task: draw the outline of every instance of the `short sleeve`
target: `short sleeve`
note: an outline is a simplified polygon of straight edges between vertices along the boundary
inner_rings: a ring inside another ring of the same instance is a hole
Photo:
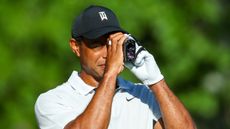
[[[147,86],[140,84],[136,84],[134,92],[135,90],[135,93],[133,94],[139,96],[142,102],[148,105],[149,109],[150,115],[154,121],[158,121],[161,117],[161,114],[158,102],[157,101],[154,94]]]
[[[63,129],[66,124],[77,117],[77,116],[81,113],[69,105],[64,101],[63,101],[61,97],[55,96],[53,95],[41,94],[38,98],[35,104],[35,114],[40,128],[43,129]]]
[[[158,102],[157,101],[152,91],[149,90],[148,95],[148,104],[151,111],[151,112],[153,119],[153,120],[157,121],[162,117]]]

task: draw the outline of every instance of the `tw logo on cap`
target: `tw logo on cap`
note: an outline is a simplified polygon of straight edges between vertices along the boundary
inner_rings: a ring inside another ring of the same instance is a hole
[[[106,13],[103,11],[102,12],[98,12],[101,19],[101,21],[106,20],[108,20]]]

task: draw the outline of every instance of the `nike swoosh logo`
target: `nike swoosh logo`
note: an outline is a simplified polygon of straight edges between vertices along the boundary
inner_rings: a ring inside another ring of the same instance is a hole
[[[126,99],[128,102],[134,99],[135,97],[130,98],[126,97]]]

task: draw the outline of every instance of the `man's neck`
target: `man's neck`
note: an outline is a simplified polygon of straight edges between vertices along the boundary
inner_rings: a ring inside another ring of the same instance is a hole
[[[99,81],[97,81],[94,77],[89,75],[86,73],[81,71],[79,74],[80,78],[87,84],[93,87],[97,87],[99,83]]]

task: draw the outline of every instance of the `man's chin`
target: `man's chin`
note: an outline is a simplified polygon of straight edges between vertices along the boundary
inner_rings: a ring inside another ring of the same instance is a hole
[[[101,81],[104,76],[105,71],[104,73],[104,71],[101,71],[97,73],[96,79],[99,81]]]

